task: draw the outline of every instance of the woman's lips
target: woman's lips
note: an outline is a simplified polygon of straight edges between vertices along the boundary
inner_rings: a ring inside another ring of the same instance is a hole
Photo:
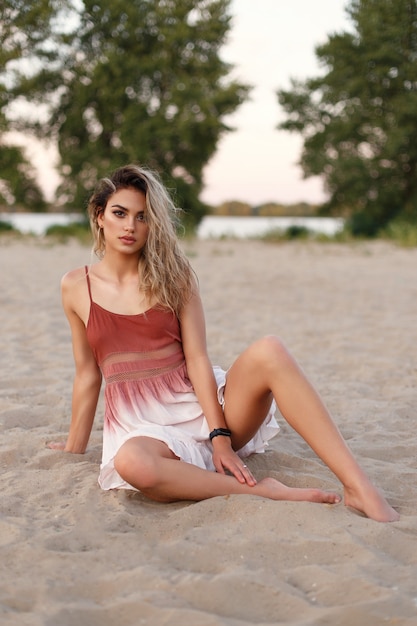
[[[136,242],[135,238],[127,236],[122,236],[124,237],[120,237],[120,240],[125,243],[128,244],[132,244]]]

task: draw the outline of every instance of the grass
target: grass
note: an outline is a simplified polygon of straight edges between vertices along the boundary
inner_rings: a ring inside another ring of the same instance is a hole
[[[276,243],[294,240],[304,241],[327,242],[349,243],[361,241],[382,240],[389,241],[400,247],[411,248],[417,247],[417,224],[413,224],[408,222],[394,221],[376,237],[372,238],[353,236],[347,228],[337,232],[333,235],[329,235],[322,233],[314,232],[302,226],[292,226],[285,230],[279,229],[273,229],[258,238],[262,241],[269,243]]]
[[[13,225],[6,221],[2,220],[0,220],[0,233],[18,233],[19,231],[13,227]]]
[[[398,220],[390,223],[385,230],[381,233],[381,237],[384,239],[395,242],[399,246],[408,248],[417,247],[417,224],[414,224]]]
[[[66,225],[60,225],[58,224],[52,225],[46,230],[45,237],[51,241],[55,241],[59,243],[65,243],[72,239],[77,239],[80,243],[90,245],[92,242],[92,238],[89,223],[87,222],[76,222]],[[0,235],[18,235],[22,237],[26,236],[22,232],[7,221],[3,220],[0,220]],[[33,233],[28,233],[28,237],[34,237]]]
[[[260,240],[269,243],[276,243],[295,240],[302,241],[333,242],[347,242],[352,241],[352,238],[347,231],[340,231],[333,235],[326,235],[328,234],[313,231],[303,226],[292,225],[286,229],[272,229],[259,237]]]
[[[65,243],[74,238],[83,244],[91,244],[92,238],[89,224],[86,222],[79,222],[66,225],[51,225],[46,231],[45,235],[54,239],[61,243]]]

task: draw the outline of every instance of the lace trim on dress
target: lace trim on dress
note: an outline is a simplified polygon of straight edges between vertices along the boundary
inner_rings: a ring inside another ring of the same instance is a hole
[[[184,357],[176,363],[175,363],[162,368],[160,367],[156,368],[133,370],[121,372],[109,375],[106,378],[107,384],[118,382],[124,382],[134,380],[139,380],[157,377],[177,369],[185,363]]]
[[[182,354],[181,344],[178,342],[174,342],[162,348],[155,350],[144,352],[127,352],[113,353],[104,358],[101,365],[104,367],[110,366],[122,362],[132,362],[142,360],[152,360],[163,359],[176,354]]]
[[[185,365],[185,360],[181,345],[178,341],[172,343],[159,349],[147,351],[113,353],[108,355],[101,364],[101,368],[107,384],[137,380],[136,381],[158,377],[178,369],[180,367]]]

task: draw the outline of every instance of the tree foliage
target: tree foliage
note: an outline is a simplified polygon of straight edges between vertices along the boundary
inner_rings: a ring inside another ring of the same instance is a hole
[[[278,99],[288,118],[278,127],[302,134],[304,141],[301,163],[305,176],[322,175],[330,198],[323,208],[327,212],[347,215],[351,229],[358,234],[374,235],[392,221],[400,219],[411,221],[417,219],[417,0],[351,0],[347,12],[353,27],[353,31],[332,34],[326,43],[316,48],[316,55],[324,70],[323,75],[303,81],[292,80],[291,90],[278,90]]]
[[[46,203],[38,184],[36,178],[33,168],[23,153],[21,148],[17,146],[4,145],[0,143],[0,204],[11,206],[15,209],[29,209],[33,211],[43,211],[46,207]]]
[[[239,201],[226,201],[211,209],[211,214],[219,216],[248,216],[252,215],[252,208],[249,204]]]
[[[290,205],[286,205],[270,202],[255,206],[240,201],[232,200],[221,203],[213,208],[212,206],[210,213],[217,216],[261,216],[265,217],[298,216],[317,216],[317,206],[302,202]]]
[[[36,210],[41,210],[46,206],[33,170],[21,147],[14,144],[7,132],[20,129],[18,122],[10,112],[10,106],[15,100],[14,88],[19,81],[19,75],[26,71],[41,58],[47,60],[52,55],[46,44],[50,39],[51,24],[60,7],[60,0],[2,0],[0,7],[0,169],[0,201],[9,204],[20,205]]]
[[[202,170],[214,152],[220,136],[229,129],[224,120],[246,97],[248,86],[226,79],[231,69],[218,55],[230,27],[230,17],[227,12],[230,0],[117,0],[83,0],[83,4],[72,19],[72,32],[62,33],[60,48],[60,63],[46,66],[20,82],[21,93],[29,94],[38,102],[45,101],[49,107],[48,123],[38,124],[39,136],[56,136],[59,148],[63,181],[59,191],[68,207],[82,209],[98,177],[127,162],[138,162],[160,172],[166,185],[175,191],[177,201],[196,222],[207,208],[198,200],[202,185]]]

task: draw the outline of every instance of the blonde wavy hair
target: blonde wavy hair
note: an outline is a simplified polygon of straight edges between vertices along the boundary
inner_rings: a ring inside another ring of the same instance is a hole
[[[110,197],[118,190],[128,188],[135,189],[144,193],[146,200],[146,218],[149,229],[148,238],[139,258],[138,269],[141,281],[140,289],[152,300],[156,300],[158,304],[171,310],[178,315],[182,307],[191,297],[196,285],[195,276],[188,260],[179,245],[176,229],[179,211],[157,174],[141,166],[131,164],[116,169],[110,176],[100,180],[89,200],[87,209],[94,241],[93,251],[99,258],[103,258],[105,251],[105,241],[102,229],[99,227],[97,218],[104,210]]]

